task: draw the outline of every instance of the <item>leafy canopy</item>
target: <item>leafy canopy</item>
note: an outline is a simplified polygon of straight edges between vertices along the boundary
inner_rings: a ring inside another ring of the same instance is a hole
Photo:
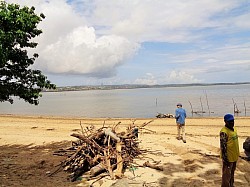
[[[32,104],[38,105],[39,101],[39,97],[43,96],[39,93],[44,89],[54,89],[57,87],[49,81],[46,76],[44,76],[40,70],[35,70],[28,67],[34,64],[36,58],[38,58],[38,54],[34,53],[32,57],[29,57],[27,50],[29,48],[35,48],[39,44],[32,41],[32,39],[41,34],[42,30],[38,29],[37,26],[40,21],[46,17],[42,14],[38,15],[35,14],[35,8],[33,7],[30,8],[25,6],[21,8],[16,4],[8,4],[4,1],[0,1],[0,101],[2,102],[7,101],[13,104],[13,96],[16,96]]]

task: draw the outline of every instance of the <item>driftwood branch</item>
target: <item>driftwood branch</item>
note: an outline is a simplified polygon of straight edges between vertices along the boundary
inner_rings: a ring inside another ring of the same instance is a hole
[[[144,163],[143,166],[150,167],[150,168],[158,170],[163,171],[163,166],[154,165],[150,163],[148,162],[150,161],[148,161]]]
[[[99,145],[94,142],[89,140],[88,138],[83,135],[73,133],[72,135],[71,133],[71,136],[81,139],[81,140],[90,145],[93,147],[97,148],[99,151],[103,151],[103,150]]]

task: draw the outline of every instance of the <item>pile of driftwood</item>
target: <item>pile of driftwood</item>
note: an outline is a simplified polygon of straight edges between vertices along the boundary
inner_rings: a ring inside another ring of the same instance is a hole
[[[156,116],[156,118],[174,118],[174,115],[172,114],[166,114],[158,113]]]
[[[59,165],[64,169],[62,170],[69,172],[69,180],[74,181],[78,179],[79,177],[83,177],[89,180],[97,178],[101,178],[109,175],[111,179],[122,178],[125,169],[132,163],[134,158],[143,152],[139,148],[138,133],[138,129],[142,128],[152,121],[145,123],[138,127],[133,124],[126,128],[126,132],[117,133],[116,128],[120,123],[120,122],[112,127],[103,127],[96,130],[94,126],[88,127],[85,129],[82,128],[82,132],[76,133],[71,134],[71,136],[76,137],[77,141],[72,142],[72,146],[68,148],[59,150],[54,152],[54,155],[65,156],[68,158]]]

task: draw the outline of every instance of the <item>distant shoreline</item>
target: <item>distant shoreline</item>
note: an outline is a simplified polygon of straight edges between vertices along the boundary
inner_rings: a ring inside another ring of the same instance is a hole
[[[45,92],[55,92],[74,91],[79,91],[98,90],[105,90],[124,89],[132,89],[151,88],[156,88],[175,87],[180,87],[199,86],[205,86],[228,85],[243,85],[250,84],[250,82],[237,82],[235,83],[201,83],[183,84],[172,84],[154,85],[142,85],[132,84],[114,85],[98,85],[80,86],[68,86],[58,87],[54,90],[46,89],[42,91]]]
[[[26,119],[56,119],[75,120],[94,120],[92,121],[99,120],[107,121],[112,120],[130,120],[128,121],[135,120],[157,120],[155,121],[164,120],[176,120],[173,118],[164,118],[148,117],[150,118],[145,117],[141,117],[135,118],[137,117],[132,118],[126,117],[89,117],[73,116],[69,116],[51,115],[37,115],[19,114],[0,114],[0,118],[7,118]],[[220,116],[205,116],[201,117],[195,116],[197,117],[188,117],[187,120],[205,120],[218,119],[222,119],[222,117]],[[250,116],[235,116],[235,120],[239,119],[243,120],[244,119],[250,120]]]

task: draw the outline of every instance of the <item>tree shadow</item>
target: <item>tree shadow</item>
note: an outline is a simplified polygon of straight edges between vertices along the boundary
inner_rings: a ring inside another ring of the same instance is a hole
[[[203,155],[201,159],[197,160],[198,159],[191,159],[185,160],[180,164],[176,164],[170,163],[164,164],[164,168],[163,172],[166,176],[160,179],[159,180],[159,187],[180,187],[178,186],[185,187],[217,187],[221,185],[221,171],[222,165],[221,160],[219,156],[207,155]],[[250,182],[249,175],[250,177],[250,163],[242,159],[239,159],[235,175],[235,186],[241,187],[245,186],[249,186]]]
[[[38,187],[51,186],[58,186],[65,187],[76,186],[77,182],[73,183],[67,180],[68,174],[63,171],[54,174],[56,175],[49,176],[49,174],[56,170],[62,161],[66,159],[63,157],[53,155],[54,151],[64,147],[68,147],[71,142],[67,141],[62,142],[58,142],[42,145],[35,145],[31,144],[27,145],[8,145],[0,146],[0,183],[3,186],[16,186],[20,187],[25,186],[34,186]]]

